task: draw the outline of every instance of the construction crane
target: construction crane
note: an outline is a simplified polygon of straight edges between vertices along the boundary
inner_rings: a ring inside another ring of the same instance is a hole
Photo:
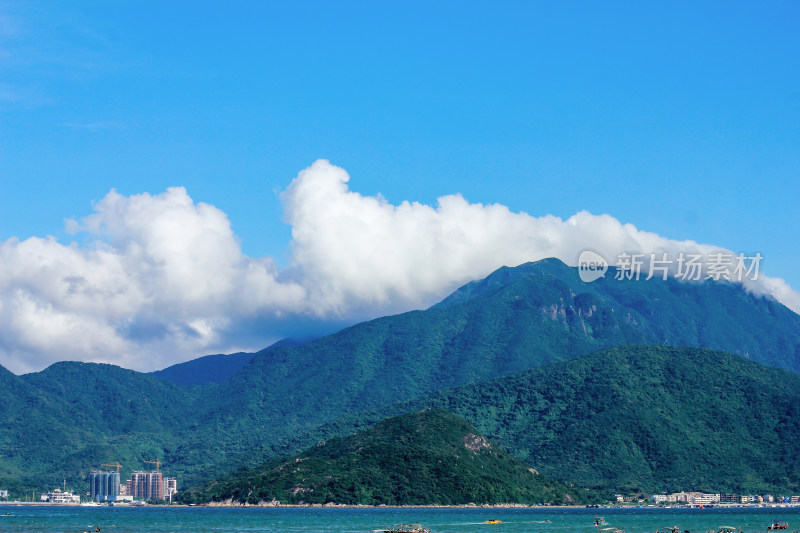
[[[116,467],[116,470],[119,475],[119,473],[122,466],[118,461],[112,464],[103,464],[100,466]]]
[[[146,463],[155,464],[156,466],[156,471],[159,471],[160,466],[162,463],[157,459],[153,461],[149,461],[145,460],[144,462]]]

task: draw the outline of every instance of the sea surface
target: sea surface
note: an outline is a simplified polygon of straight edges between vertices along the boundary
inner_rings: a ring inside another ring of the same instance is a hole
[[[725,526],[740,527],[745,533],[764,532],[773,520],[786,520],[790,524],[787,532],[800,531],[800,508],[668,509],[641,508],[631,509],[461,509],[425,509],[265,508],[148,507],[144,508],[116,507],[45,507],[0,505],[0,532],[72,533],[93,532],[99,527],[101,532],[124,533],[161,532],[165,533],[204,532],[270,532],[368,533],[402,523],[420,523],[435,533],[573,533],[602,533],[593,525],[595,515],[604,516],[607,526],[622,529],[627,533],[653,532],[678,526],[682,532],[703,533]],[[502,520],[502,524],[485,524],[488,519]]]

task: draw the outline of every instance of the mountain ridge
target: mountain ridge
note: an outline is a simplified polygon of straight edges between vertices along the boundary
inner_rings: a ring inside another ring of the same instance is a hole
[[[579,280],[576,270],[554,260],[501,269],[481,282],[468,284],[441,305],[362,323],[301,346],[278,346],[262,350],[225,382],[180,387],[165,380],[112,366],[61,362],[41,372],[20,376],[0,371],[0,382],[18,398],[5,404],[8,419],[19,423],[6,425],[0,437],[0,467],[24,480],[78,478],[89,469],[117,460],[136,466],[144,459],[161,458],[183,482],[191,484],[274,457],[297,451],[296,440],[350,414],[373,411],[436,394],[439,390],[479,383],[572,358],[615,345],[681,343],[733,349],[753,360],[793,368],[800,364],[800,317],[776,302],[747,293],[740,287],[712,282],[696,284],[660,280],[619,282],[604,278],[587,285]],[[43,435],[60,446],[56,453],[40,442]],[[17,412],[26,413],[24,425]]]
[[[203,356],[148,373],[180,386],[191,386],[224,383],[250,362],[255,355],[255,352],[237,352],[229,354],[215,354]],[[274,343],[265,349],[287,346],[291,347],[300,346],[312,341],[316,337],[293,338],[287,337]]]
[[[713,283],[697,284],[657,280],[633,282],[602,280],[584,285],[575,270],[554,259],[498,272],[511,281],[497,284],[479,298],[474,296],[459,303],[372,320],[351,327],[298,348],[274,348],[261,351],[217,393],[223,401],[220,416],[231,418],[241,405],[253,405],[253,417],[269,427],[291,427],[295,435],[346,412],[357,412],[432,393],[436,390],[497,377],[615,345],[636,344],[667,344],[702,346],[739,352],[756,361],[796,369],[800,361],[800,317],[781,305],[749,294],[740,288]],[[574,286],[585,290],[576,294]]]
[[[228,354],[216,354],[208,355],[170,366],[163,369],[151,372],[148,374],[181,386],[192,386],[213,383],[221,383],[229,379],[252,360],[254,353],[242,352]]]

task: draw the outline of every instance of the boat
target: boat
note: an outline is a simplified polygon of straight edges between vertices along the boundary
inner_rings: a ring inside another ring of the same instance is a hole
[[[788,528],[788,522],[784,521],[774,520],[768,528],[767,530],[769,531],[776,530],[784,530]]]
[[[499,524],[503,522],[501,520],[493,519],[488,519],[490,520],[486,520],[485,523],[490,524]]]
[[[740,527],[726,526],[722,526],[717,530],[709,530],[709,532],[707,533],[731,533],[738,532],[742,531]]]
[[[597,527],[601,526],[606,524],[604,517],[596,515],[595,514],[594,521],[594,525]]]
[[[429,529],[425,528],[419,524],[405,524],[401,523],[401,524],[393,526],[392,528],[387,530],[383,530],[383,533],[430,533]]]

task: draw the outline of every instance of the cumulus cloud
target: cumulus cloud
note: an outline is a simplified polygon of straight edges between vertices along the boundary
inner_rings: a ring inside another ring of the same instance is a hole
[[[276,265],[269,259],[252,259],[243,255],[226,215],[210,204],[194,203],[183,188],[172,188],[159,195],[122,196],[113,190],[95,206],[95,213],[80,221],[67,223],[70,232],[85,232],[96,239],[88,248],[61,244],[50,238],[11,239],[0,245],[0,352],[3,364],[16,371],[37,369],[61,358],[112,362],[134,368],[149,369],[202,353],[212,347],[230,347],[236,343],[222,337],[232,320],[257,313],[300,312],[306,290],[295,282],[278,283]]]
[[[484,276],[499,267],[555,256],[574,265],[581,250],[591,247],[612,260],[620,251],[711,253],[719,248],[688,241],[673,241],[620,222],[611,216],[581,212],[568,219],[511,212],[506,206],[470,203],[458,194],[441,197],[435,206],[405,202],[394,206],[381,197],[364,196],[349,189],[347,172],[322,160],[301,172],[282,195],[285,220],[292,226],[291,264],[281,271],[271,259],[244,256],[226,214],[211,205],[194,202],[183,187],[171,188],[161,194],[124,196],[113,190],[94,206],[94,213],[79,221],[68,221],[68,231],[82,234],[91,245],[62,244],[51,238],[12,239],[0,244],[0,363],[16,372],[36,370],[62,359],[105,361],[148,371],[214,351],[253,350],[282,335],[293,322],[338,323],[431,305],[462,283]],[[747,284],[750,290],[772,295],[794,310],[800,312],[800,296],[782,280],[763,277]]]
[[[345,170],[323,161],[318,161],[299,174],[283,194],[286,220],[293,228],[293,258],[311,298],[321,312],[351,312],[357,306],[379,307],[399,310],[431,303],[460,284],[486,275],[502,265],[516,265],[549,257],[556,257],[573,266],[582,250],[591,248],[601,253],[614,265],[620,252],[665,253],[674,260],[682,252],[707,256],[724,249],[691,241],[674,241],[621,222],[609,215],[595,215],[582,211],[566,220],[549,215],[537,217],[511,211],[503,205],[471,203],[458,194],[440,197],[435,207],[418,203],[390,204],[380,197],[364,196],[348,189],[349,177]],[[773,295],[795,311],[800,311],[800,297],[783,280],[761,276],[759,280],[745,282],[751,291]]]

